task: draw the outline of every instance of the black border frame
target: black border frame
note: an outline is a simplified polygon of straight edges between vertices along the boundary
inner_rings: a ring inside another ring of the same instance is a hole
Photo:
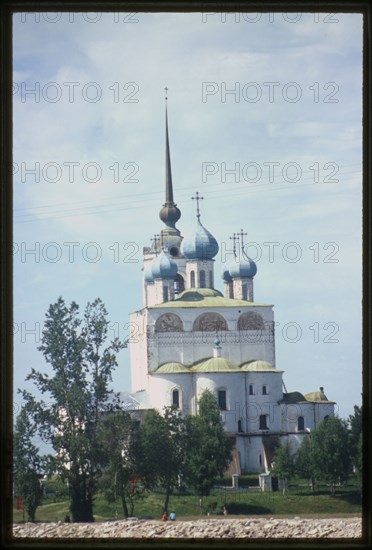
[[[0,171],[0,302],[1,306],[0,429],[1,438],[0,499],[1,544],[7,548],[62,548],[67,545],[76,548],[92,547],[101,548],[124,546],[128,548],[175,547],[184,548],[195,547],[206,548],[210,546],[223,548],[231,542],[241,548],[286,548],[290,545],[296,548],[370,548],[372,544],[372,519],[371,515],[372,475],[369,467],[372,463],[372,439],[370,429],[372,422],[372,403],[371,372],[372,344],[371,261],[372,257],[371,242],[372,196],[371,181],[371,97],[372,93],[371,70],[371,14],[372,10],[370,2],[357,0],[342,1],[332,0],[323,1],[289,0],[234,1],[196,0],[137,0],[118,1],[72,0],[60,1],[42,0],[6,0],[1,4],[0,31]],[[78,12],[84,11],[115,12],[201,12],[205,10],[230,12],[239,11],[282,12],[319,12],[362,13],[364,18],[363,31],[363,235],[363,389],[362,397],[363,417],[363,453],[364,458],[363,525],[363,539],[314,539],[305,541],[292,539],[210,539],[167,540],[123,539],[114,540],[94,539],[28,540],[12,539],[9,531],[12,520],[12,429],[13,353],[12,332],[13,320],[12,211],[13,194],[12,183],[12,18],[13,14],[21,11]]]

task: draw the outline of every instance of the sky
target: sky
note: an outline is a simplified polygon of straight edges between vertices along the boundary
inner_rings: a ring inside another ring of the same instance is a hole
[[[276,366],[283,371],[286,390],[307,393],[323,387],[328,398],[337,402],[336,411],[343,419],[353,412],[353,404],[361,405],[362,195],[361,160],[362,126],[362,16],[357,14],[205,13],[107,14],[103,13],[19,13],[14,15],[14,344],[14,407],[16,414],[21,404],[18,387],[34,392],[32,383],[24,381],[31,368],[49,372],[39,347],[46,310],[61,296],[82,306],[100,296],[109,312],[110,336],[129,337],[129,313],[142,307],[142,249],[163,226],[158,214],[164,200],[165,164],[165,86],[168,90],[169,133],[175,201],[183,214],[177,225],[185,237],[195,223],[195,206],[191,198],[197,190],[202,194],[201,221],[221,244],[215,267],[215,287],[223,291],[222,267],[231,257],[231,235],[243,228],[247,235],[247,252],[256,262],[255,301],[274,305],[276,328]],[[129,350],[121,350],[113,380],[114,391],[130,391]]]

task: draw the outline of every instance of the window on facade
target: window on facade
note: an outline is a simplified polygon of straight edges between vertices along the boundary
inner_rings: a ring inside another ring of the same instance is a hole
[[[242,287],[242,296],[243,300],[248,300],[248,286],[247,284],[243,284]]]
[[[191,288],[195,288],[195,273],[196,272],[192,271],[190,273],[190,286]]]
[[[232,299],[233,299],[234,295],[233,288],[233,284],[231,281],[229,284],[229,298]]]
[[[209,287],[212,288],[213,288],[214,284],[213,277],[213,272],[211,269],[209,272]]]
[[[200,273],[200,288],[205,288],[206,286],[206,275],[204,270],[201,270]]]
[[[175,389],[172,393],[172,405],[178,409],[179,407],[180,402],[179,397],[179,390]]]
[[[263,455],[259,454],[259,463],[261,467],[262,465],[262,456]]]
[[[226,410],[227,408],[226,394],[226,390],[219,390],[218,393],[218,405],[221,410]]]
[[[163,302],[167,302],[169,298],[168,292],[168,288],[169,287],[165,286],[163,288]]]
[[[267,395],[267,387],[265,384],[262,388],[262,393],[263,395]]]
[[[260,415],[259,420],[259,429],[263,430],[267,430],[268,429],[267,420],[267,415]]]
[[[253,385],[249,385],[249,395],[253,395]]]
[[[303,431],[305,428],[304,418],[303,416],[299,416],[298,419],[298,429],[299,431]]]
[[[326,415],[324,418],[325,421],[329,419],[329,415]]]
[[[243,431],[242,428],[242,422],[240,419],[238,422],[238,432],[242,432]]]
[[[179,293],[185,290],[185,284],[182,275],[178,274],[177,274],[175,278],[175,286]]]

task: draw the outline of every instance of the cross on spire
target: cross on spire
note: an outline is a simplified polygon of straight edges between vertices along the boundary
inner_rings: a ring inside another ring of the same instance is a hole
[[[229,237],[233,242],[233,251],[235,258],[236,256],[236,241],[239,241],[239,234],[237,233],[233,233],[233,236]]]
[[[191,200],[196,200],[196,204],[197,218],[199,221],[200,217],[200,212],[199,205],[199,201],[204,199],[204,197],[200,196],[198,191],[197,193],[196,191],[196,196],[194,197],[190,197],[193,199]]]
[[[153,239],[152,237],[151,241],[153,245],[153,248],[156,254],[157,252],[157,245],[160,238],[160,235],[158,234],[154,234]]]
[[[244,250],[244,236],[247,236],[247,233],[242,231],[244,230],[242,229],[241,229],[239,234],[240,236],[241,251],[243,254]]]
[[[165,92],[165,98],[166,102],[168,99],[167,95],[168,97],[168,87],[166,87],[164,88]]]

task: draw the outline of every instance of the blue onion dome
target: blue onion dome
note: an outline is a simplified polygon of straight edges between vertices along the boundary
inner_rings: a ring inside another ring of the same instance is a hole
[[[244,254],[243,253],[239,259],[237,258],[230,263],[229,268],[229,273],[232,278],[252,278],[256,275],[257,271],[257,267],[254,261]]]
[[[222,279],[227,283],[232,281],[232,278],[229,271],[230,267],[229,263],[227,263],[224,267],[222,273]]]
[[[151,267],[151,265],[144,269],[144,278],[147,283],[151,283],[154,282],[154,278],[152,274]]]
[[[176,262],[170,258],[170,257],[163,249],[160,254],[155,258],[153,260],[151,266],[151,272],[154,279],[165,278],[174,278],[176,275],[178,270]]]
[[[192,235],[184,239],[182,243],[181,250],[182,254],[188,259],[207,260],[213,259],[217,254],[219,250],[219,247],[217,242],[213,235],[203,226],[198,219],[196,227]]]

